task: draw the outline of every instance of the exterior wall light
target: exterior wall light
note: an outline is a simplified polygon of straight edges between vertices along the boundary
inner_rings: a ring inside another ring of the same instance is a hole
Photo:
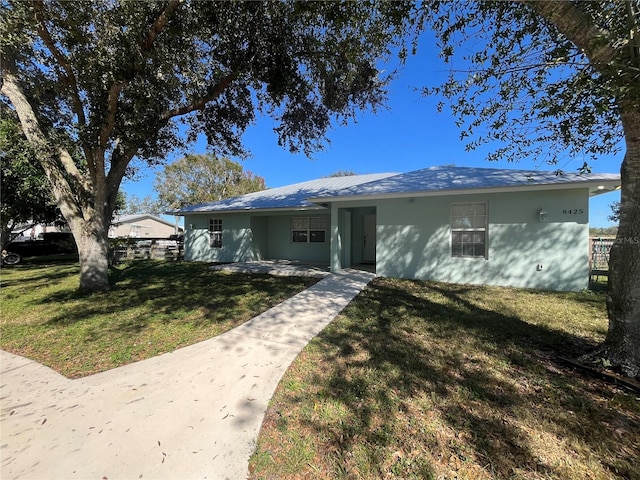
[[[538,214],[538,220],[541,222],[546,222],[548,217],[548,212],[545,210],[541,208],[539,208],[537,212]]]
[[[189,230],[193,230],[194,229],[194,225],[195,224],[191,223],[189,225]]]

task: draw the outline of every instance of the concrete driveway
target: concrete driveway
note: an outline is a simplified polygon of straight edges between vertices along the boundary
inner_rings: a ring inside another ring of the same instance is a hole
[[[1,478],[65,479],[243,479],[247,477],[248,460],[253,451],[268,403],[281,377],[300,350],[342,310],[375,275],[359,271],[345,271],[328,276],[310,288],[244,324],[218,337],[150,359],[77,380],[70,380],[33,361],[0,350],[0,400],[1,404],[0,431]]]

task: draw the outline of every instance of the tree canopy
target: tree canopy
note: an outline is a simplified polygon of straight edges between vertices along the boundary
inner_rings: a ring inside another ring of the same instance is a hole
[[[164,212],[157,199],[150,195],[147,195],[141,198],[134,194],[128,195],[121,190],[120,194],[122,198],[121,203],[121,207],[116,209],[118,214],[147,214],[160,215]]]
[[[327,178],[336,177],[353,176],[358,174],[354,171],[350,170],[338,170],[334,172],[325,177]]]
[[[446,99],[439,104],[440,109],[451,108],[469,150],[484,144],[492,144],[489,160],[517,161],[528,157],[541,164],[557,165],[561,159],[579,158],[588,164],[603,155],[619,152],[624,135],[619,106],[623,102],[637,103],[640,97],[639,60],[633,50],[638,48],[638,2],[521,2],[485,1],[472,3],[426,2],[423,10],[438,39],[442,58],[451,66],[448,81],[442,85],[425,88],[425,94],[439,94]],[[636,11],[627,11],[633,3]]]

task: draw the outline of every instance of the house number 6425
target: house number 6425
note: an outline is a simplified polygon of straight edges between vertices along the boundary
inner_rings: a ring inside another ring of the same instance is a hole
[[[573,208],[575,209],[563,209],[562,213],[566,215],[573,215],[582,214],[584,213],[584,209],[580,208],[580,209]]]

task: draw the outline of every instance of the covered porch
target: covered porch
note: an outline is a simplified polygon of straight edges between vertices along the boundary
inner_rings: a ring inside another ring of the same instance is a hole
[[[359,268],[376,274],[377,246],[377,207],[370,205],[355,205],[351,206],[341,205],[331,205],[331,225],[330,268],[332,272],[347,268]]]

